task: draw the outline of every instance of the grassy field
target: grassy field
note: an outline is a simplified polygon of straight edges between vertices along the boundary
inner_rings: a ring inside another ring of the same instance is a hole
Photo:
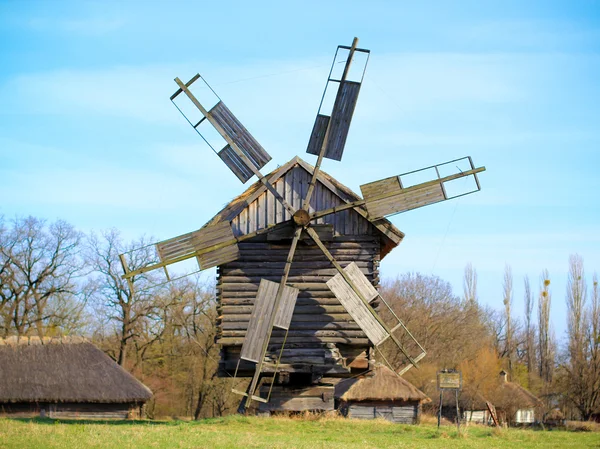
[[[434,424],[414,426],[392,424],[385,421],[353,421],[337,418],[304,419],[276,418],[264,418],[233,416],[225,418],[204,420],[198,422],[176,421],[121,421],[113,422],[91,421],[58,421],[47,419],[0,419],[0,448],[231,448],[358,448],[516,448],[520,449],[537,448],[600,448],[600,432],[541,431],[514,429],[496,429],[472,426],[458,435],[455,428],[447,426],[438,431]]]

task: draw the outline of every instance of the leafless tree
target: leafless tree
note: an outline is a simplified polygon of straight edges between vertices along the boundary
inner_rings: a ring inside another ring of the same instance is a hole
[[[23,335],[34,333],[41,337],[45,336],[48,331],[59,333],[77,330],[80,325],[86,298],[87,289],[83,287],[83,278],[85,274],[80,256],[82,235],[69,224],[60,220],[49,224],[45,221],[30,216],[25,218],[16,218],[6,225],[0,216],[0,330],[5,337],[10,334]]]
[[[597,275],[594,274],[591,304],[586,308],[587,292],[583,259],[578,255],[572,255],[569,260],[569,273],[566,299],[568,312],[568,335],[567,360],[562,367],[566,373],[563,383],[563,391],[567,398],[577,409],[584,420],[588,420],[600,403],[600,343],[599,339],[600,317],[600,301]]]
[[[541,285],[538,306],[538,345],[539,367],[539,375],[543,382],[547,384],[552,381],[554,362],[552,335],[550,327],[551,294],[550,289],[550,280],[548,270],[544,270],[540,278]]]
[[[583,260],[578,254],[569,256],[569,271],[566,298],[568,314],[568,329],[569,345],[568,349],[571,360],[576,363],[580,362],[583,356],[584,320],[585,305],[587,293]]]
[[[533,309],[534,303],[533,296],[531,292],[529,277],[525,275],[524,282],[524,294],[525,316],[525,340],[527,369],[530,382],[531,384],[531,374],[535,372],[535,346],[534,342],[535,336],[535,332],[532,314],[533,314]]]
[[[468,263],[465,268],[463,282],[464,300],[469,303],[478,304],[477,283],[477,271],[473,267],[471,263]]]
[[[158,339],[157,332],[147,332],[153,326],[152,319],[161,319],[156,314],[161,311],[155,300],[157,292],[154,286],[157,282],[151,273],[141,274],[130,278],[134,289],[131,290],[126,280],[122,279],[123,271],[119,258],[119,254],[127,253],[129,268],[137,269],[157,261],[153,246],[149,246],[147,240],[143,238],[127,245],[123,243],[117,230],[113,229],[104,232],[99,236],[92,234],[88,240],[88,261],[93,270],[96,287],[94,297],[94,301],[100,316],[104,317],[104,324],[112,328],[117,345],[114,351],[109,351],[119,365],[125,365],[130,342],[138,353]]]
[[[506,324],[505,329],[506,347],[506,351],[508,362],[508,368],[509,374],[512,379],[513,371],[514,352],[513,329],[512,314],[511,314],[513,294],[513,280],[511,267],[507,264],[505,268],[503,284],[503,301],[505,313],[505,318]]]

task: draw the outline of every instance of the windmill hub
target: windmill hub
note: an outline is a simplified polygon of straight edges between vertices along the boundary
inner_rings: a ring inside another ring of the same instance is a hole
[[[294,213],[293,218],[294,222],[299,226],[306,226],[310,221],[310,216],[308,212],[307,211],[303,209],[299,209]]]

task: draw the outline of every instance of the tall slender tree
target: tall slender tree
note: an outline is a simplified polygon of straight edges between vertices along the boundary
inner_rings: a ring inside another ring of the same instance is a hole
[[[463,284],[464,299],[466,303],[477,305],[478,304],[477,281],[477,272],[470,262],[465,266]]]
[[[532,314],[533,314],[533,310],[534,300],[531,291],[529,277],[525,275],[524,280],[524,295],[525,317],[526,358],[529,384],[531,384],[531,376],[535,370],[535,353],[534,334],[535,332]]]
[[[514,349],[512,315],[513,285],[512,268],[508,265],[506,265],[504,274],[503,287],[504,292],[503,301],[504,306],[506,323],[505,328],[506,352],[508,363],[508,368],[509,374],[512,379],[513,373]]]
[[[538,306],[538,345],[539,367],[539,375],[545,384],[551,383],[552,379],[554,363],[552,349],[552,335],[550,327],[551,293],[549,288],[551,283],[548,270],[544,270],[540,278],[541,285],[540,290]]]

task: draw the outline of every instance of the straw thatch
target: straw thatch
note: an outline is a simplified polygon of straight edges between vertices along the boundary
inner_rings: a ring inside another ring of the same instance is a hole
[[[539,407],[542,403],[540,399],[539,399],[530,392],[521,386],[515,383],[506,381],[502,381],[492,395],[493,401],[496,408],[508,410],[509,409],[529,409]]]
[[[431,401],[426,395],[410,383],[397,375],[385,366],[379,365],[374,370],[363,376],[357,378],[341,381],[335,388],[335,398],[344,402],[373,401],[387,401],[427,403]]]
[[[31,337],[19,338],[13,337],[6,339],[0,339],[0,403],[39,402],[101,403],[144,403],[153,396],[150,390],[86,339],[74,337],[56,339]]]
[[[486,400],[480,393],[474,392],[467,388],[466,388],[459,392],[459,406],[461,410],[469,411],[472,410],[487,410]],[[447,392],[443,397],[443,407],[448,408],[455,408],[456,405],[456,401],[454,392]]]

